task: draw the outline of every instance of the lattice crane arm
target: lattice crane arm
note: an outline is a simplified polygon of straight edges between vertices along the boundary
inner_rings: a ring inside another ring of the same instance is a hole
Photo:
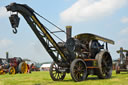
[[[28,6],[24,4],[11,3],[10,5],[6,6],[7,11],[19,13],[23,16],[31,28],[38,38],[49,54],[56,63],[60,62],[59,59],[59,55],[62,61],[67,62],[68,65],[69,62],[67,60],[67,58],[63,52],[59,47],[55,40],[54,40],[50,34],[46,29],[44,25],[38,20],[34,12],[36,12],[33,9]],[[13,28],[14,28],[13,32],[16,33],[17,33],[17,28],[19,24],[19,16],[18,18],[17,14],[12,14],[9,19],[10,19],[10,20],[12,27]],[[44,34],[42,34],[38,31],[40,31]],[[54,52],[55,51],[57,52]]]

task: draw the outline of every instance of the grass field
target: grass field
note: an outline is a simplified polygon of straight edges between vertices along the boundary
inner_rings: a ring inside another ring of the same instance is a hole
[[[93,76],[89,76],[88,79],[82,82],[75,82],[71,79],[70,74],[67,74],[64,80],[62,81],[53,81],[50,77],[49,72],[45,72],[41,71],[43,72],[33,72],[30,74],[20,74],[12,75],[6,74],[4,75],[0,75],[0,85],[128,85],[128,74],[126,72],[116,75],[114,71],[111,79],[98,79],[97,77]]]

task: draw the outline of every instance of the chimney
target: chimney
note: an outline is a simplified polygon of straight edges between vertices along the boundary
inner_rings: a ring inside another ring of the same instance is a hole
[[[66,26],[66,39],[68,39],[72,37],[72,26]]]
[[[8,61],[9,53],[7,51],[6,53],[6,59],[8,63]]]

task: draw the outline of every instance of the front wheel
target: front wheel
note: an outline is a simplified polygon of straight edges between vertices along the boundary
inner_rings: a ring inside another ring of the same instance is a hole
[[[0,69],[0,75],[6,74],[5,73],[3,69]]]
[[[74,81],[77,82],[85,80],[87,77],[87,68],[85,62],[81,59],[76,59],[71,63],[70,70],[71,76]]]
[[[59,70],[63,69],[63,68],[59,66],[54,62],[53,62],[50,67],[50,75],[52,79],[52,80],[56,81],[60,81],[64,79],[66,75],[66,72],[62,72]]]
[[[14,67],[9,67],[9,74],[16,74],[16,71]]]

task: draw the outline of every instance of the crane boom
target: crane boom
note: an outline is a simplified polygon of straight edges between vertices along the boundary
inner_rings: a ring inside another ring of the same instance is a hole
[[[46,28],[37,18],[35,14],[35,11],[31,8],[28,6],[24,4],[11,3],[10,5],[6,6],[7,11],[16,12],[21,14],[25,19],[33,31],[36,35],[37,37],[40,41],[49,54],[56,63],[57,63],[61,62],[59,61],[60,59],[58,58],[61,58],[62,61],[69,63],[70,62],[67,62],[67,59],[67,58],[63,52],[59,47],[55,40],[54,40],[50,34],[46,29]],[[15,29],[15,34],[19,23],[20,22],[16,19],[18,19],[16,14],[12,14],[14,15],[11,15],[10,19],[12,27]],[[41,31],[42,33],[39,32]]]

